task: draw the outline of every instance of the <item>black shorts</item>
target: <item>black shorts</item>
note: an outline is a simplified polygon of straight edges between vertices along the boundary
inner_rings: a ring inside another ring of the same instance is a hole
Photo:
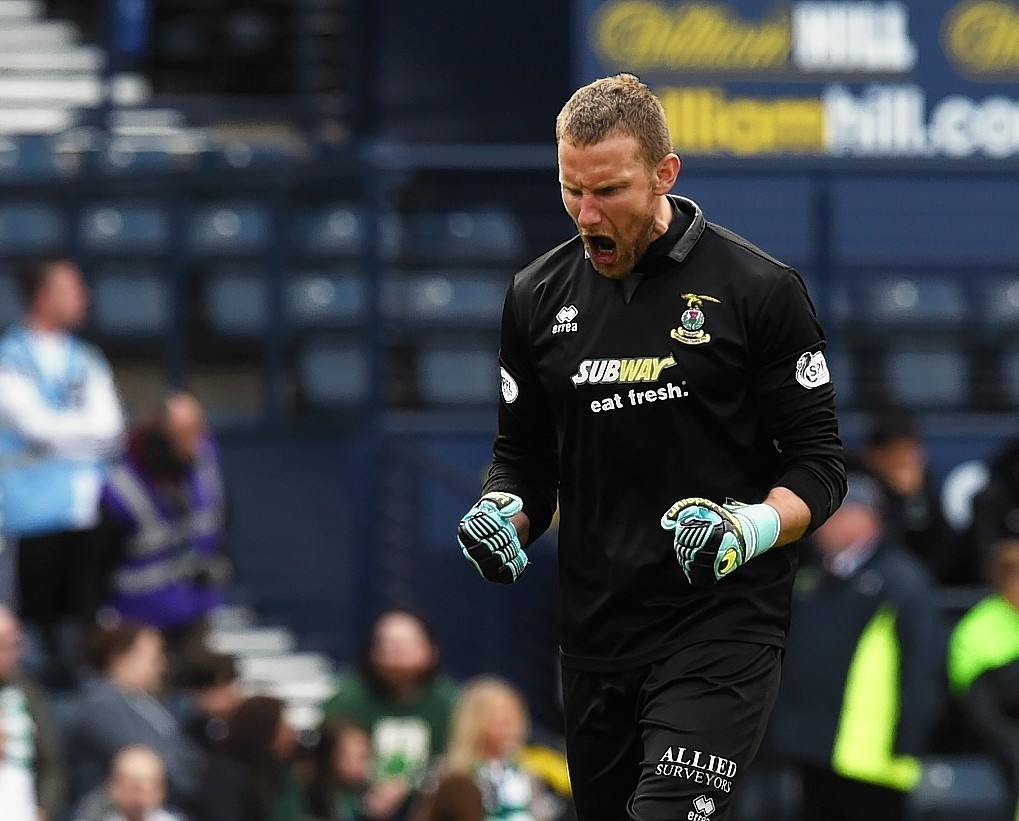
[[[735,791],[759,747],[779,686],[782,649],[776,646],[739,642],[703,642],[679,650],[672,656],[631,671],[594,672],[563,668],[567,752],[571,781],[579,821],[721,821],[729,819]]]

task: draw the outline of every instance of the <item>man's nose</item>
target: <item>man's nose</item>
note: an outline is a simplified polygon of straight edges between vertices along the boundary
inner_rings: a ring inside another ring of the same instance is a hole
[[[601,212],[592,198],[584,196],[581,200],[581,204],[577,219],[579,224],[583,227],[592,227],[597,225],[601,220]]]

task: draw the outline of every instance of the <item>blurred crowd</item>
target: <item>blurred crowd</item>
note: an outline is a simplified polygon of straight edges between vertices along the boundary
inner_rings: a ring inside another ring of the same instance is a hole
[[[223,602],[232,572],[227,536],[228,503],[215,442],[198,401],[185,392],[171,392],[128,421],[118,399],[111,370],[102,353],[74,334],[87,317],[88,295],[81,272],[70,259],[43,259],[26,264],[19,273],[24,320],[0,335],[0,806],[4,821],[295,821],[311,819],[394,821],[482,821],[487,818],[552,821],[571,817],[565,759],[556,743],[536,745],[524,697],[511,683],[490,676],[456,684],[439,670],[439,650],[425,618],[409,611],[386,612],[375,621],[359,663],[338,680],[335,694],[322,706],[323,724],[298,734],[281,699],[243,691],[235,659],[210,649],[209,616]]]
[[[208,617],[224,600],[231,574],[227,498],[215,442],[196,398],[173,391],[127,421],[103,354],[74,335],[88,312],[87,291],[74,261],[54,258],[26,265],[19,275],[24,320],[0,335],[0,803],[5,821],[303,821],[311,819],[394,821],[565,821],[573,816],[558,728],[533,728],[524,696],[512,683],[490,676],[457,683],[442,671],[438,644],[424,617],[407,609],[383,612],[365,637],[363,654],[340,678],[315,731],[297,733],[280,699],[244,693],[234,658],[210,650]],[[926,459],[923,431],[909,411],[892,409],[876,414],[853,460],[844,506],[805,545],[793,597],[793,620],[781,689],[760,760],[795,770],[804,819],[900,819],[931,753],[976,752],[997,763],[1014,805],[1019,789],[1019,442],[1010,443],[988,464],[989,480],[972,500],[972,520],[963,532],[947,523]],[[943,592],[968,591],[957,613],[943,607]]]

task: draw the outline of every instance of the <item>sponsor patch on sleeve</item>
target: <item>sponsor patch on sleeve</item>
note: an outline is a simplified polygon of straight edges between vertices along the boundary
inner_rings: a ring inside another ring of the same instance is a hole
[[[814,353],[809,352],[802,354],[795,365],[795,378],[799,384],[808,389],[812,389],[831,382],[830,375],[823,353],[819,351]]]
[[[501,378],[501,392],[503,400],[508,404],[512,404],[519,396],[519,388],[517,383],[505,368],[500,368]]]

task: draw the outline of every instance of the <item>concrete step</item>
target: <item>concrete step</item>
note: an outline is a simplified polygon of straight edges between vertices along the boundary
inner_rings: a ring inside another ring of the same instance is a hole
[[[273,656],[251,656],[238,658],[239,678],[242,684],[258,685],[322,679],[333,675],[333,663],[329,657],[321,653],[299,652]]]
[[[252,608],[242,605],[224,605],[215,609],[209,616],[210,630],[224,630],[248,628],[255,627],[257,620],[257,615]]]
[[[69,47],[77,44],[78,32],[74,25],[66,21],[7,19],[0,16],[0,46],[4,50],[20,52],[31,51],[51,50],[55,47]]]
[[[14,106],[0,105],[0,134],[53,134],[62,132],[75,125],[79,117],[73,108],[49,106]]]
[[[296,638],[290,630],[280,627],[256,627],[240,629],[213,629],[208,636],[208,645],[216,651],[237,656],[277,656],[293,652],[296,647]]]
[[[336,678],[331,676],[296,681],[276,682],[268,682],[252,687],[252,695],[255,690],[261,693],[273,696],[289,703],[320,706],[327,700],[334,695],[336,687]]]
[[[103,84],[98,77],[85,75],[77,76],[70,74],[40,78],[25,78],[8,72],[5,76],[0,76],[0,100],[5,103],[24,102],[38,106],[47,104],[88,107],[97,105],[103,100]]]
[[[8,48],[0,49],[0,71],[9,71],[43,73],[82,72],[99,72],[104,67],[106,60],[105,54],[101,48],[94,46],[81,46],[69,48],[24,51]]]
[[[0,0],[0,20],[28,20],[40,18],[44,13],[45,9],[42,0]]]

